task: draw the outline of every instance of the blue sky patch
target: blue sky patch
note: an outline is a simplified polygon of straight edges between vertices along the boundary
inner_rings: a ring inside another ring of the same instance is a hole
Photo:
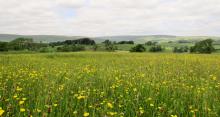
[[[60,7],[56,9],[57,12],[60,17],[64,19],[68,19],[72,18],[76,16],[76,10],[74,8],[66,7]]]

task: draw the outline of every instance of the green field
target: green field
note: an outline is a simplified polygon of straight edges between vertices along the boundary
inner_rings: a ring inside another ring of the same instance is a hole
[[[75,53],[57,53],[35,54],[0,54],[0,116],[33,117],[65,117],[71,116],[80,117],[86,116],[93,117],[108,117],[112,116],[119,117],[137,117],[141,116],[146,117],[216,117],[220,116],[220,55],[216,54],[208,55],[191,54],[151,53],[99,52],[77,52]]]

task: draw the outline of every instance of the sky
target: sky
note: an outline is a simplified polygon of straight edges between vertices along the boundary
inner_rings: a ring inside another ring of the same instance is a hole
[[[37,35],[61,35],[84,36],[101,36],[124,35],[168,35],[191,36],[220,36],[220,0],[0,0],[0,34],[14,34]]]

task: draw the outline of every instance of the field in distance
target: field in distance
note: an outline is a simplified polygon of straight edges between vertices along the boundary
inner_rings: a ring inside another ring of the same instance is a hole
[[[123,117],[145,116],[176,117],[215,117],[220,116],[220,60],[220,55],[215,54],[209,55],[187,54],[170,54],[165,53],[161,54],[157,53],[152,54],[148,53],[131,53],[79,52],[74,53],[56,53],[34,54],[1,54],[0,57],[0,111],[1,116],[29,116],[38,117],[47,116],[51,117],[72,116],[80,117],[84,116],[97,117],[108,117],[112,116]]]

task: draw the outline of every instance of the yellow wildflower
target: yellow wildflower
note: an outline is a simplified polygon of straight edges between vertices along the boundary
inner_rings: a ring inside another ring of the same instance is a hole
[[[151,107],[155,106],[153,105],[155,104],[150,104]]]
[[[22,88],[21,88],[18,86],[17,85],[16,91],[22,91]]]
[[[37,112],[40,113],[42,111],[39,109],[37,109]]]
[[[53,104],[54,107],[57,107],[59,105],[57,104]]]
[[[2,116],[3,115],[5,111],[0,107],[0,116]]]
[[[144,110],[140,110],[140,113],[143,114],[144,112]]]
[[[25,109],[24,108],[20,108],[20,112],[25,112]]]
[[[14,94],[13,98],[17,98],[19,96],[15,95]]]
[[[145,74],[142,74],[139,76],[144,77],[145,77]]]
[[[109,115],[112,116],[116,115],[118,113],[116,112],[108,112]]]
[[[213,79],[211,80],[216,80],[218,78],[215,76],[211,78]]]
[[[171,115],[171,117],[179,117],[176,115]]]
[[[89,113],[88,112],[84,112],[83,116],[86,117],[90,116],[89,115]]]
[[[113,105],[111,103],[107,103],[107,105],[109,108],[113,108]]]
[[[25,104],[24,103],[24,101],[19,101],[19,105]]]
[[[140,114],[143,114],[144,112],[143,108],[141,107],[139,108]]]
[[[137,90],[137,88],[134,88],[133,91],[136,92]]]
[[[78,100],[83,99],[87,98],[85,97],[87,96],[81,96],[81,95],[77,97]]]
[[[146,100],[151,101],[153,99],[150,97]]]
[[[77,114],[77,111],[74,111],[73,114]]]
[[[163,109],[161,108],[163,107],[158,107],[159,110]]]

